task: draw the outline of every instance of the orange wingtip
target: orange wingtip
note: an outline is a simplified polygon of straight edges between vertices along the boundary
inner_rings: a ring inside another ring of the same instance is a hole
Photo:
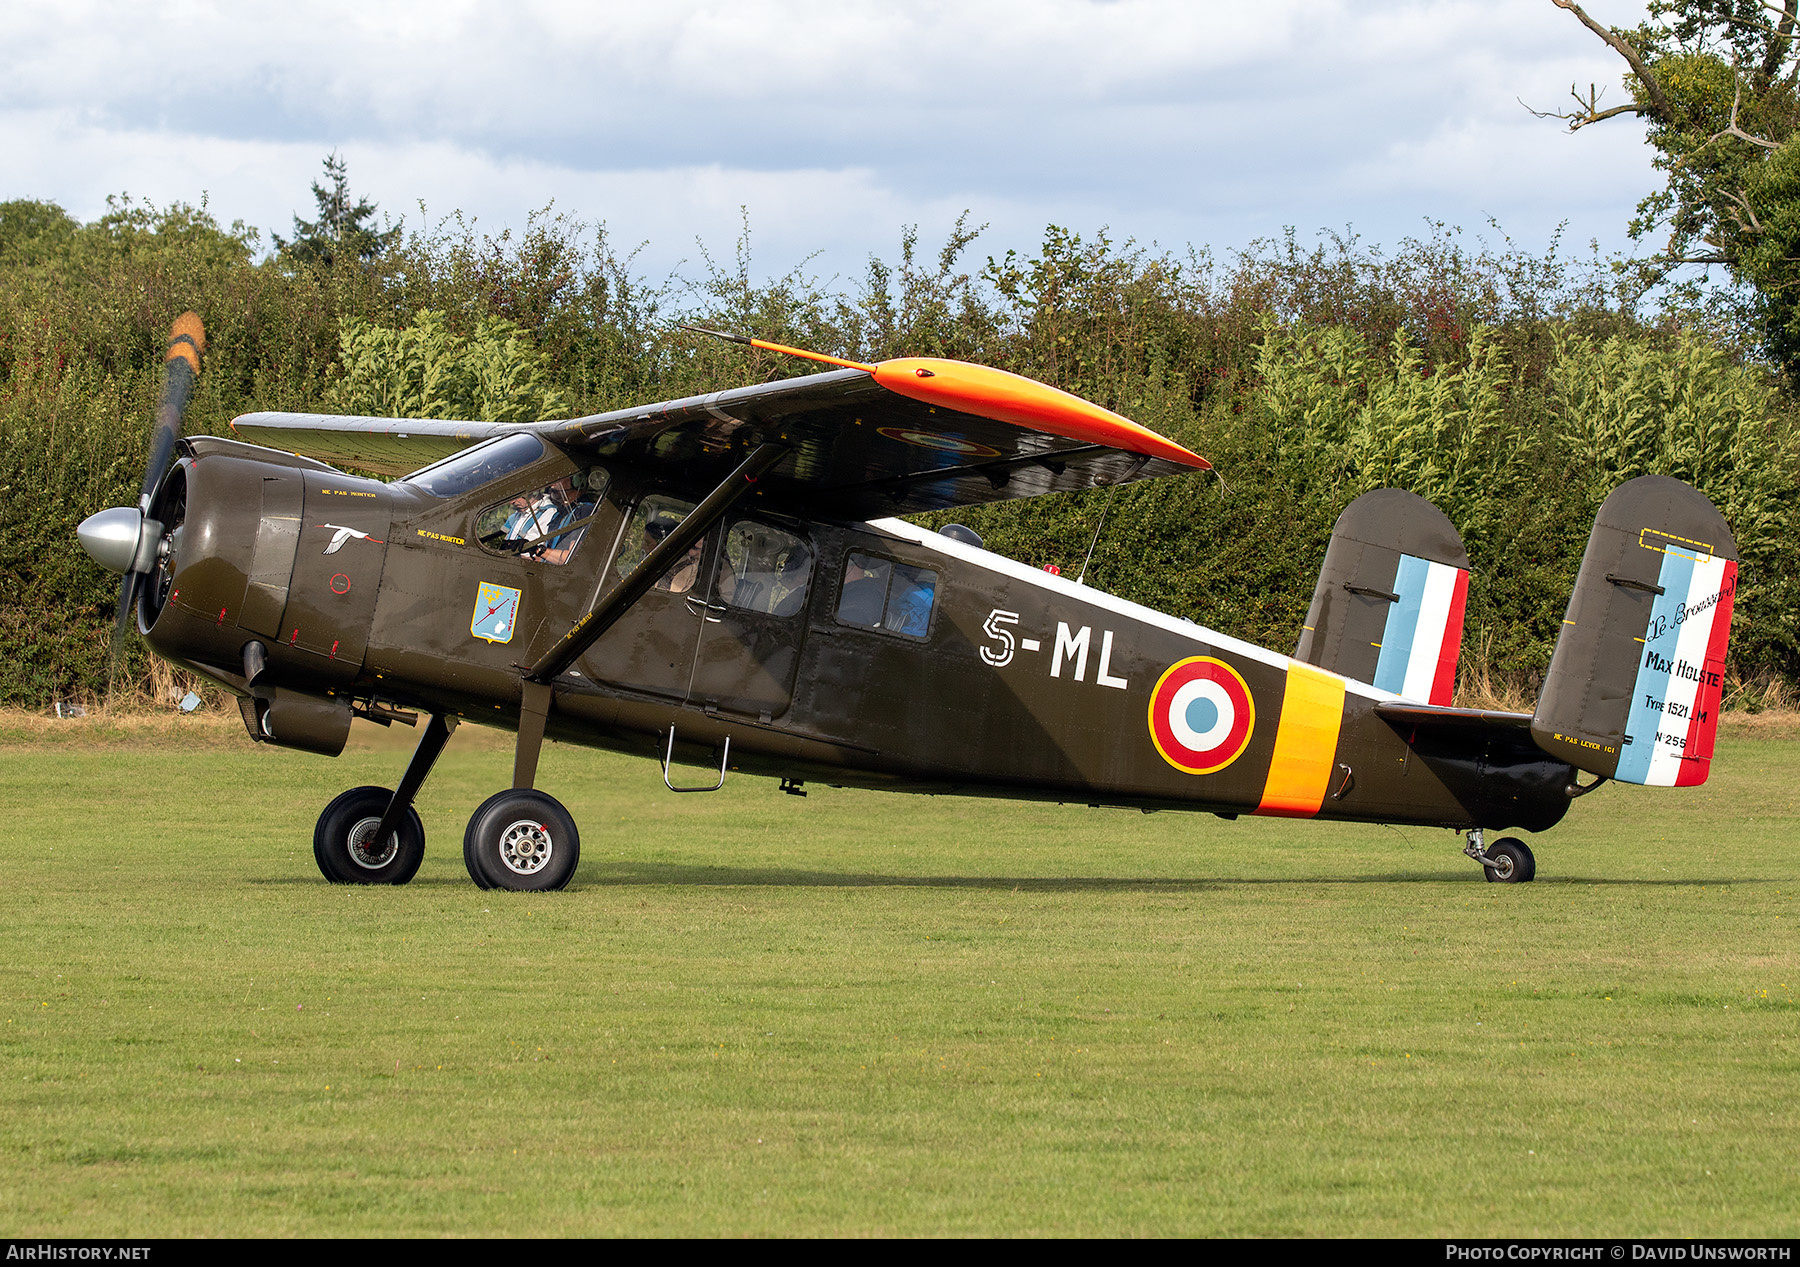
[[[197,375],[200,368],[200,354],[205,350],[205,337],[203,323],[196,313],[189,311],[178,316],[171,329],[169,348],[164,361],[180,358],[186,360]]]
[[[1164,459],[1198,469],[1212,469],[1209,461],[1143,426],[1077,396],[1010,372],[953,360],[915,357],[883,361],[871,369],[877,382],[895,393],[939,407],[953,409],[1073,439]]]

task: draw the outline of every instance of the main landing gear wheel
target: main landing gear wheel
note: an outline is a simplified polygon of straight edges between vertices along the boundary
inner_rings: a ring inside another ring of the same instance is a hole
[[[465,834],[464,857],[470,876],[480,888],[519,891],[562,890],[573,877],[579,858],[579,835],[573,819],[557,800],[537,790],[509,789],[489,798],[474,812]]]
[[[1506,836],[1487,847],[1483,870],[1485,880],[1497,883],[1526,883],[1535,878],[1535,859],[1530,849],[1521,839]]]
[[[399,827],[382,843],[373,838],[393,794],[387,789],[365,785],[340,794],[323,811],[315,827],[314,852],[320,871],[331,883],[404,885],[413,878],[424,857],[424,832],[419,815],[410,806]]]

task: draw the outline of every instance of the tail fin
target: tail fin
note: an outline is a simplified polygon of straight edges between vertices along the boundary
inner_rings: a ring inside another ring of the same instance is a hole
[[[1663,476],[1643,476],[1621,486],[1608,497],[1597,516],[1532,724],[1532,737],[1543,750],[1588,772],[1636,784],[1689,787],[1706,781],[1714,746],[1737,574],[1735,542],[1723,518],[1705,496],[1684,482]]]
[[[1294,658],[1417,701],[1446,706],[1453,697],[1467,591],[1469,559],[1454,525],[1429,500],[1391,487],[1364,494],[1346,508],[1337,521]]]

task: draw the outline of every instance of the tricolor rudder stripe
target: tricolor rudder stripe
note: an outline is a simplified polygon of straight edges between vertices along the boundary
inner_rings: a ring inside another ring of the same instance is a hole
[[[1389,610],[1372,685],[1399,695],[1438,706],[1452,703],[1468,585],[1468,571],[1408,554],[1401,554],[1393,587],[1399,599]]]
[[[1317,814],[1329,787],[1343,715],[1346,692],[1345,679],[1297,661],[1289,664],[1273,756],[1261,801],[1255,813],[1272,816],[1309,817]]]
[[[1736,562],[1713,555],[1706,546],[1646,532],[1662,539],[1662,544],[1644,543],[1664,554],[1657,581],[1663,592],[1656,596],[1644,637],[1625,731],[1626,742],[1614,777],[1620,781],[1659,786],[1694,786],[1706,781],[1716,734],[1737,572]]]

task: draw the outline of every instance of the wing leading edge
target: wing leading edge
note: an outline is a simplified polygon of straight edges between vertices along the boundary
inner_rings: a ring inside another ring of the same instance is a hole
[[[792,451],[762,479],[765,497],[843,518],[868,519],[1095,487],[1210,467],[1205,459],[1134,422],[1075,396],[1004,371],[934,358],[907,358],[860,369],[843,369],[569,420],[517,424],[256,412],[234,419],[232,429],[244,440],[387,475],[401,475],[491,437],[522,432],[608,460],[666,470],[672,480],[704,484],[722,477],[753,444],[786,443]]]

